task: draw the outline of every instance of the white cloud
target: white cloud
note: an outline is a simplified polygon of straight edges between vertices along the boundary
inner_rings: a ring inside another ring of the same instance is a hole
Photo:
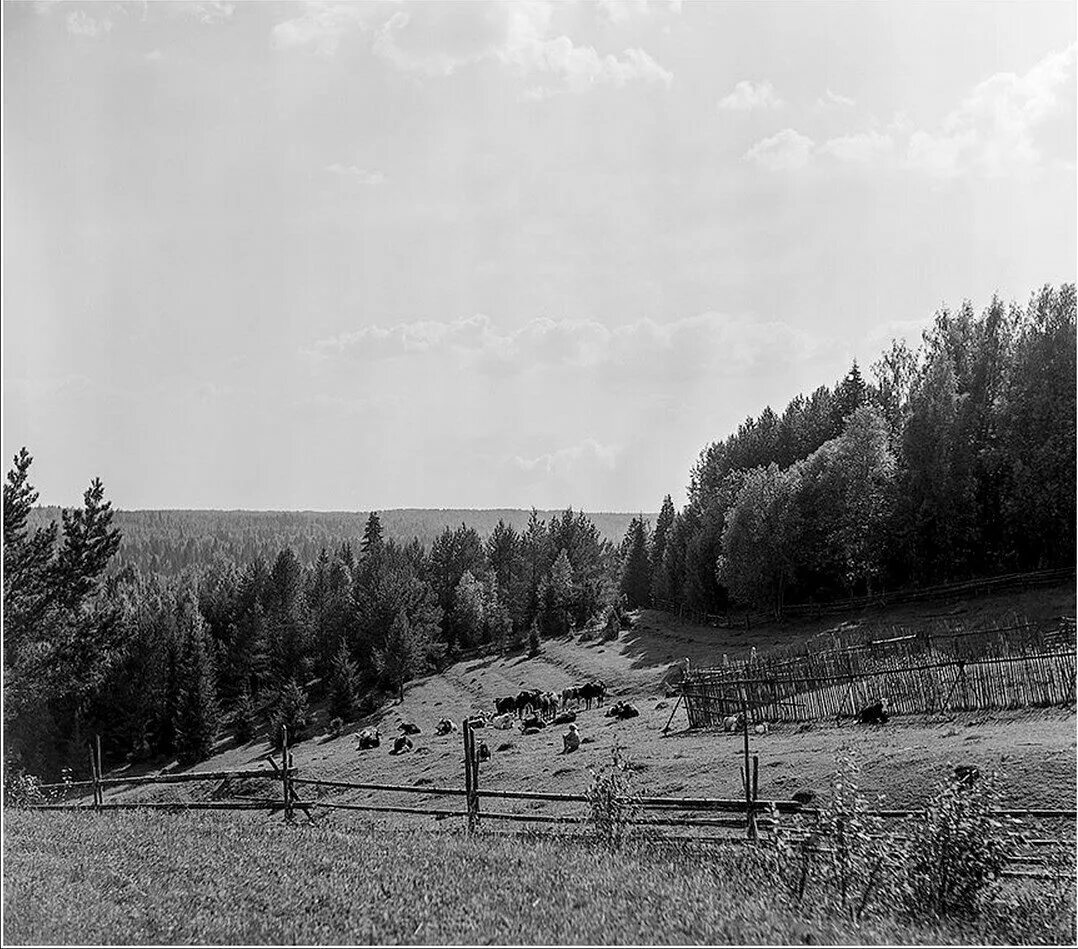
[[[326,170],[338,175],[347,176],[364,185],[378,185],[384,183],[386,179],[384,174],[379,171],[370,171],[354,165],[347,166],[337,162],[327,166]]]
[[[601,17],[613,25],[626,23],[638,18],[651,15],[657,11],[680,14],[682,4],[681,0],[628,0],[598,0],[598,9]]]
[[[451,354],[468,359],[475,369],[496,375],[543,369],[604,370],[626,378],[645,376],[681,381],[720,370],[725,373],[749,371],[763,362],[809,359],[833,345],[829,339],[814,338],[780,321],[761,323],[712,312],[662,323],[647,318],[612,328],[594,320],[533,319],[516,330],[500,330],[489,317],[481,314],[451,321],[420,321],[385,327],[371,326],[314,343],[307,353],[314,358],[361,362]]]
[[[509,459],[513,467],[524,472],[541,474],[546,476],[563,477],[578,473],[581,467],[613,470],[616,465],[619,452],[617,447],[604,444],[590,437],[577,444],[551,451],[529,459],[516,455]]]
[[[419,4],[396,10],[386,19],[384,11],[372,4],[311,4],[302,16],[279,23],[273,29],[273,45],[278,48],[310,47],[323,55],[334,55],[344,35],[356,31],[369,36],[373,52],[399,70],[431,76],[449,76],[462,67],[485,61],[498,62],[525,78],[538,80],[528,95],[535,99],[562,92],[581,92],[602,85],[618,88],[636,81],[670,86],[674,76],[640,48],[627,48],[618,55],[598,53],[592,46],[578,45],[565,35],[552,35],[553,6],[544,0],[523,0],[515,3]]]
[[[734,90],[719,101],[719,108],[728,111],[748,111],[756,109],[772,109],[780,107],[785,103],[776,93],[770,81],[755,82],[748,80],[742,80],[735,84]]]
[[[996,177],[1032,169],[1043,163],[1047,144],[1053,140],[1053,131],[1057,133],[1056,143],[1066,150],[1073,161],[1076,43],[1065,49],[1048,55],[1023,75],[998,73],[979,83],[961,103],[945,117],[938,130],[916,130],[909,138],[906,161],[910,167],[943,178],[975,173]]]
[[[800,169],[808,163],[814,146],[813,140],[791,128],[787,128],[754,144],[743,156],[743,160],[750,161],[770,171],[786,171]]]
[[[213,25],[229,21],[233,16],[235,7],[233,3],[219,0],[211,0],[209,2],[198,3],[190,13],[202,23],[208,25]]]
[[[891,152],[894,146],[894,142],[891,136],[874,130],[869,130],[864,132],[854,133],[830,139],[820,146],[820,151],[831,155],[841,161],[855,163],[867,163]]]
[[[817,99],[815,104],[819,108],[853,108],[857,103],[854,99],[834,92],[828,88],[824,96]]]
[[[94,38],[106,35],[112,30],[112,21],[106,17],[96,18],[79,9],[68,14],[65,21],[68,32],[74,34]]]

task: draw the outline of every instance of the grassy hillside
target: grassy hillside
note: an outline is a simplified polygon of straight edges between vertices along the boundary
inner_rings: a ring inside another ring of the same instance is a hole
[[[586,840],[505,838],[482,833],[471,840],[459,833],[388,832],[352,819],[289,827],[267,818],[213,814],[159,815],[109,815],[8,812],[4,845],[4,944],[220,944],[852,944],[1024,942],[1073,942],[1073,903],[1040,904],[1017,892],[1003,893],[982,918],[969,922],[907,921],[883,910],[855,925],[811,903],[798,905],[789,889],[771,876],[768,857],[745,850],[703,856],[685,851],[634,849],[611,853]]]

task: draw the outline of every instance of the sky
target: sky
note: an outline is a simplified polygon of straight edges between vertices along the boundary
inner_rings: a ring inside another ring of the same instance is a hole
[[[3,3],[3,454],[28,446],[42,503],[76,505],[91,476],[101,476],[115,507],[361,510],[403,507],[526,507],[656,511],[667,492],[682,504],[690,467],[701,449],[747,417],[844,376],[854,358],[867,368],[893,336],[916,341],[938,306],[1026,299],[1036,287],[1076,280],[1075,5],[1070,2],[969,3],[477,2],[460,3]]]

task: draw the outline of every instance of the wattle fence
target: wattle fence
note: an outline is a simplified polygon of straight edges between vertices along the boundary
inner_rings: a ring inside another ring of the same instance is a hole
[[[1076,647],[1074,619],[1061,618],[1051,623],[1024,623],[970,631],[939,633],[925,630],[882,639],[856,642],[841,648],[754,659],[720,668],[690,669],[680,684],[691,727],[720,725],[729,716],[744,712],[752,722],[804,722],[853,716],[867,706],[885,699],[889,714],[905,714],[1063,706],[1075,703]]]

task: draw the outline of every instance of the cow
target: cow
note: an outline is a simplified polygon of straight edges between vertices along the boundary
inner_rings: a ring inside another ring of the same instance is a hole
[[[544,718],[552,718],[557,716],[560,698],[558,694],[554,692],[544,692],[540,698],[540,711]]]
[[[620,701],[612,706],[607,712],[605,717],[612,717],[621,720],[638,717],[640,713],[636,707],[629,703]]]
[[[401,735],[395,739],[393,748],[389,754],[396,755],[405,753],[413,749],[413,744],[410,738],[405,735]]]
[[[859,722],[863,724],[886,724],[889,718],[887,708],[887,699],[881,699],[881,700],[865,707],[859,711],[857,717]]]
[[[456,731],[458,727],[451,720],[443,718],[439,721],[435,727],[435,734],[439,736],[444,736]]]
[[[600,708],[604,703],[606,692],[605,685],[599,680],[595,680],[587,683],[579,689],[580,697],[584,699],[586,709],[591,709],[594,701]]]
[[[769,733],[769,728],[767,722],[757,723],[754,727],[754,732],[758,735],[765,735]]]
[[[579,748],[580,744],[580,737],[575,724],[570,724],[568,730],[563,736],[563,754],[571,753]]]
[[[575,711],[563,711],[554,718],[554,725],[563,725],[575,722],[577,715]]]
[[[512,727],[513,721],[513,717],[511,713],[504,713],[494,717],[490,723],[493,728],[501,730],[506,730]]]
[[[398,727],[401,732],[406,735],[415,735],[420,734],[421,730],[418,726],[410,722],[401,722]]]
[[[378,747],[380,746],[380,733],[378,729],[365,728],[360,734],[358,738],[358,750],[365,750]]]
[[[740,730],[744,724],[744,716],[740,713],[725,717],[722,723],[724,732],[734,732]]]
[[[489,761],[491,757],[491,752],[485,741],[480,741],[477,750],[477,757],[480,762]]]
[[[521,723],[521,727],[524,733],[529,733],[527,729],[544,729],[546,725],[545,721],[536,714],[532,714],[527,717],[522,719]]]
[[[532,712],[537,711],[538,702],[540,693],[536,690],[523,690],[516,696],[516,712],[519,718],[523,718],[526,709]]]
[[[497,715],[510,714],[515,713],[517,706],[517,699],[513,695],[495,699],[495,707]]]
[[[580,697],[579,693],[580,689],[577,685],[563,690],[560,697],[561,703],[561,707],[563,710],[567,708],[570,702],[576,704]]]

